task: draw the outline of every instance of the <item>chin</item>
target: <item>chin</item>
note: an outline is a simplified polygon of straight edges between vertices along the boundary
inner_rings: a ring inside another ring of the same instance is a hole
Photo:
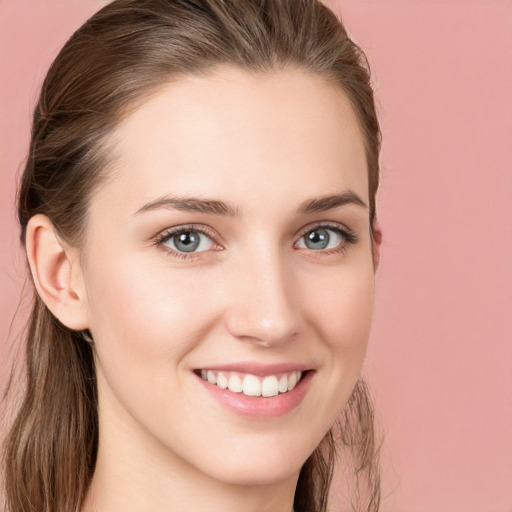
[[[233,468],[224,468],[221,473],[217,472],[211,475],[214,479],[223,482],[228,485],[245,487],[256,486],[270,486],[279,484],[292,479],[297,480],[303,464],[293,466],[283,460],[282,464],[267,463],[259,464],[247,464]]]
[[[251,448],[245,449],[238,447],[226,452],[220,457],[211,454],[206,461],[204,458],[202,472],[217,480],[229,485],[242,486],[256,486],[277,484],[292,479],[296,481],[303,466],[311,453],[307,448],[304,438],[301,443],[290,446],[283,442],[270,444],[264,449],[256,440]]]

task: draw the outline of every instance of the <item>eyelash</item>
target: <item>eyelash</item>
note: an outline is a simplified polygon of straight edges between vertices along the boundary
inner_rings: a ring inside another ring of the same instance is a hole
[[[343,240],[339,247],[333,249],[316,251],[310,250],[315,254],[322,254],[327,255],[345,253],[351,245],[357,243],[358,239],[355,232],[344,226],[343,227],[337,223],[327,222],[321,222],[307,227],[300,233],[299,240],[300,240],[307,234],[319,229],[327,229],[336,232]]]
[[[166,230],[159,234],[155,237],[154,244],[166,254],[172,257],[187,260],[194,260],[198,258],[202,252],[210,252],[204,251],[185,253],[174,250],[164,245],[168,240],[177,235],[189,232],[194,232],[202,234],[212,240],[216,245],[214,233],[204,228],[193,225],[184,225],[179,227]],[[344,241],[337,248],[328,250],[310,251],[314,253],[329,254],[345,253],[351,245],[357,243],[358,239],[355,233],[351,230],[338,224],[327,222],[320,222],[312,226],[309,226],[300,233],[299,240],[309,233],[319,229],[326,229],[336,232]]]
[[[202,234],[215,242],[215,234],[204,228],[193,225],[184,225],[177,228],[173,228],[166,230],[158,235],[155,239],[154,244],[166,254],[172,257],[175,257],[179,259],[190,260],[196,260],[202,252],[207,252],[209,251],[192,252],[188,253],[176,251],[164,245],[170,239],[175,236],[183,233],[194,232]]]

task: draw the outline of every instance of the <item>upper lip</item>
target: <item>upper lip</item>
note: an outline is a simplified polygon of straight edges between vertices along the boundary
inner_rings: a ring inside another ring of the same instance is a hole
[[[234,363],[211,365],[206,366],[196,369],[199,370],[226,371],[250,374],[263,377],[265,376],[291,372],[296,371],[304,371],[312,369],[311,366],[299,363],[292,363],[288,362],[269,364],[263,364],[252,362],[238,362]]]

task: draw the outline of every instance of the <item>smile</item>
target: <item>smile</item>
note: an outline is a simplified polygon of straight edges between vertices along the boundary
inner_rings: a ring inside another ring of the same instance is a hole
[[[232,392],[254,397],[270,397],[286,393],[293,390],[302,377],[303,373],[299,370],[273,375],[269,375],[262,377],[247,373],[245,374],[239,372],[208,370],[203,369],[198,372],[203,380],[215,385],[221,389],[226,389]]]

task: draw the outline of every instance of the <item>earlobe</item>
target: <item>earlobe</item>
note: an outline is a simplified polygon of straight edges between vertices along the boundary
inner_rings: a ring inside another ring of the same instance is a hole
[[[85,291],[83,284],[77,251],[65,246],[57,235],[52,223],[48,217],[39,214],[32,217],[27,225],[26,238],[26,248],[29,265],[37,292],[48,308],[61,323],[73,330],[82,330],[88,328],[88,324]]]
[[[372,244],[373,256],[374,268],[376,272],[379,266],[380,256],[380,249],[382,242],[382,232],[379,225],[376,221],[373,226],[372,237]]]

